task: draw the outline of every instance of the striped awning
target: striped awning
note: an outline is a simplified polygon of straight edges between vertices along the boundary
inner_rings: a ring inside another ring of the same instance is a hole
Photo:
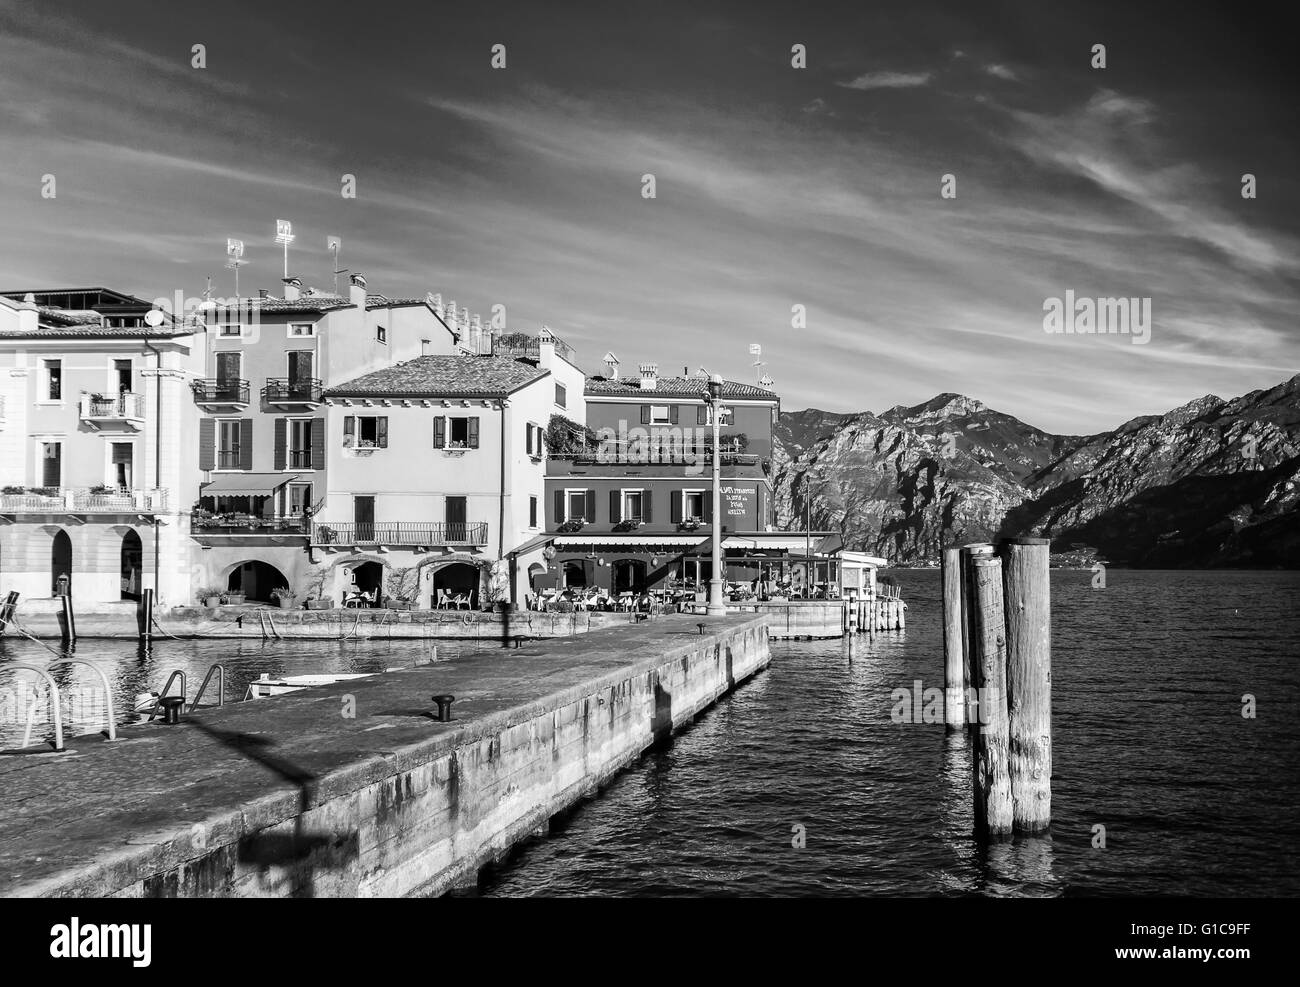
[[[707,543],[708,539],[695,536],[612,534],[604,535],[566,535],[556,537],[553,543],[556,550],[587,549],[596,549],[607,547],[613,549],[636,549],[648,551],[670,548],[684,549]]]
[[[285,473],[273,473],[234,472],[215,474],[213,479],[200,487],[200,496],[270,496],[287,483],[297,478],[299,474]]]

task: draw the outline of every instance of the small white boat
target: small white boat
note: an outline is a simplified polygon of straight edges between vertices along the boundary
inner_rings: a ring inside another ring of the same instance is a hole
[[[343,681],[369,677],[375,673],[332,673],[285,676],[273,678],[267,673],[262,673],[260,677],[249,684],[245,699],[267,698],[294,692],[313,687],[332,684]]]

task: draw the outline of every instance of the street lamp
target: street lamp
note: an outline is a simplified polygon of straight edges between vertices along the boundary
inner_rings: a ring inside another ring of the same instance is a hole
[[[726,616],[727,610],[723,595],[722,575],[721,530],[722,515],[720,481],[720,444],[719,433],[722,408],[721,399],[724,379],[715,373],[708,382],[708,399],[712,413],[713,449],[713,471],[712,552],[712,570],[710,582],[709,599],[706,613],[710,616]]]

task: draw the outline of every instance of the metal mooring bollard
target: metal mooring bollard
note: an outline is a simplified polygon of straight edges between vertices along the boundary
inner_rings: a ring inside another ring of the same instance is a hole
[[[163,722],[167,725],[174,725],[180,722],[181,714],[185,699],[180,696],[168,696],[158,700],[164,711],[164,717]]]
[[[437,704],[438,708],[435,718],[438,722],[447,722],[451,720],[451,706],[455,699],[454,695],[441,694],[432,696],[433,701]]]

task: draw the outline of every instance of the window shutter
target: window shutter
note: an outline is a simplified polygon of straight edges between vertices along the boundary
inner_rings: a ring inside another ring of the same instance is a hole
[[[326,419],[321,416],[313,419],[310,426],[311,436],[311,461],[313,470],[326,469],[325,436]]]
[[[283,418],[276,418],[274,424],[274,469],[278,471],[285,469],[287,461],[286,450],[286,442],[287,420]]]
[[[215,468],[215,436],[216,420],[209,418],[202,418],[200,422],[199,466],[200,470],[211,470]]]
[[[675,405],[670,405],[670,423],[674,425],[679,424],[679,406]]]
[[[611,489],[609,493],[610,515],[610,520],[611,524],[618,524],[621,520],[621,491],[617,489]]]
[[[673,524],[680,523],[683,519],[683,492],[680,490],[672,490],[670,498],[670,519]]]
[[[563,490],[558,489],[554,491],[553,499],[554,511],[554,522],[557,526],[565,521],[564,510],[564,499],[565,495]]]
[[[703,425],[707,424],[707,408],[705,405],[697,406],[697,418],[696,425]]]
[[[344,419],[344,428],[343,432],[345,445],[349,444],[346,440],[351,439],[355,440],[355,432],[356,420],[355,416],[346,416]]]
[[[467,444],[469,448],[479,448],[479,418],[476,416],[468,418],[467,426]]]
[[[651,419],[651,407],[648,405],[641,405],[641,417],[640,419],[642,424],[649,424]]]
[[[526,454],[531,456],[533,453],[533,427],[532,423],[526,423]]]
[[[439,449],[444,448],[446,444],[446,417],[440,415],[434,417],[434,423],[433,442],[434,448]]]
[[[642,493],[642,523],[650,523],[652,520],[652,500],[651,491],[647,489]]]
[[[711,495],[707,491],[702,498],[703,504],[703,514],[705,523],[712,524],[713,520],[713,500]]]
[[[388,420],[387,416],[379,416],[376,420],[376,445],[380,448],[387,448],[388,444]]]
[[[253,469],[253,419],[241,419],[240,435],[240,469],[249,470]]]
[[[596,496],[594,490],[590,489],[586,490],[585,505],[585,520],[589,523],[594,523],[596,516]]]

